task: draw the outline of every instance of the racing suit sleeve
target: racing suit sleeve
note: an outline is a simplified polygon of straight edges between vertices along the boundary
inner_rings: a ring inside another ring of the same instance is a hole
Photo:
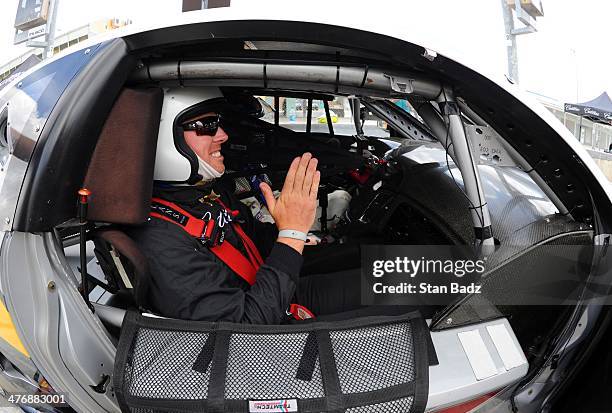
[[[253,240],[258,247],[260,254],[264,257],[269,256],[273,248],[276,244],[276,240],[278,237],[278,229],[275,224],[271,223],[261,222],[253,217],[253,228],[250,233]]]
[[[150,271],[149,302],[152,309],[167,317],[196,320],[223,321],[258,324],[278,324],[286,318],[285,312],[293,298],[302,261],[302,256],[290,247],[281,243],[275,243],[269,255],[257,273],[257,282],[251,287],[228,267],[208,249],[176,225],[159,220],[153,219],[148,222],[143,229],[131,234],[149,260]]]

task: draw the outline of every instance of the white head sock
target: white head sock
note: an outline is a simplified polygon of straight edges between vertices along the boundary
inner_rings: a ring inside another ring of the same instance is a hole
[[[224,172],[219,172],[203,160],[198,156],[198,165],[199,163],[198,173],[203,177],[202,180],[205,181],[210,181],[214,179],[218,178],[222,176]]]

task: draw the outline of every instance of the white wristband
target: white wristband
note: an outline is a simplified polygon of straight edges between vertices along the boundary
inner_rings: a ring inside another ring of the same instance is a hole
[[[286,229],[284,230],[279,231],[278,236],[279,237],[297,239],[305,242],[307,239],[307,234],[303,232],[295,230]]]

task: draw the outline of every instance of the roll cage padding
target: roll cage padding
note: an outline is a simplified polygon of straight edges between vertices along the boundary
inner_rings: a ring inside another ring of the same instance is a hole
[[[148,217],[152,193],[154,168],[157,139],[163,96],[162,90],[158,88],[138,89],[127,88],[122,90],[103,127],[85,178],[84,187],[91,191],[88,215],[88,220],[120,224],[143,224]]]

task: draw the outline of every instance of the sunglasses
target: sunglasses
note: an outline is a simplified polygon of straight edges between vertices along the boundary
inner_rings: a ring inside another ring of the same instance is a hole
[[[190,121],[185,123],[181,126],[184,131],[195,131],[198,136],[205,136],[203,135],[213,136],[216,134],[220,124],[221,119],[219,114],[215,114],[217,115],[212,115],[201,118],[194,121]]]

